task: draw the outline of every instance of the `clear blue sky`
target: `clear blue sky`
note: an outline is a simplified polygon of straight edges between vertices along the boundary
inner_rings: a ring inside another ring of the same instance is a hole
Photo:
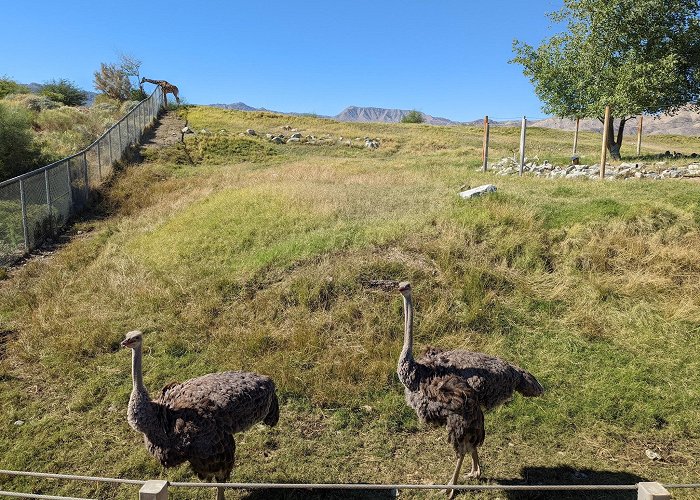
[[[514,37],[535,45],[551,34],[552,28],[544,13],[559,9],[562,0],[362,0],[132,1],[133,0],[1,2],[0,75],[26,83],[65,78],[88,90],[93,90],[93,74],[102,62],[118,62],[121,52],[142,60],[141,76],[173,82],[188,103],[199,104],[244,102],[250,106],[279,110],[334,115],[349,105],[412,109],[458,121],[475,119],[487,114],[495,118],[542,117],[541,105],[519,65],[509,64]]]

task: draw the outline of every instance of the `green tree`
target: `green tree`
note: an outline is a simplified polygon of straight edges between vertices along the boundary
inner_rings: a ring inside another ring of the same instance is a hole
[[[619,159],[625,124],[630,119],[640,114],[672,113],[689,103],[696,104],[700,90],[700,22],[698,18],[700,4],[699,0],[564,0],[563,8],[548,15],[554,23],[565,23],[567,29],[552,36],[536,48],[517,40],[513,42],[514,57],[511,61],[522,65],[524,74],[532,81],[537,96],[544,102],[543,111],[562,117],[595,117],[602,121],[606,104],[610,106],[612,117],[620,119],[616,137],[610,120],[607,145],[612,158]]]
[[[29,111],[21,107],[4,104],[0,102],[0,179],[6,179],[23,173],[39,166],[41,162],[41,153],[34,141],[31,131],[32,121],[32,116]]]
[[[423,114],[416,110],[412,110],[402,117],[400,121],[402,123],[421,123],[425,122]]]
[[[130,97],[132,87],[128,76],[124,70],[119,65],[101,63],[100,70],[94,73],[94,85],[96,89],[111,98],[120,101],[127,101]]]
[[[14,81],[6,77],[2,77],[0,80],[0,100],[10,94],[25,94],[30,92],[29,88]]]
[[[65,79],[60,79],[58,80],[52,80],[44,84],[39,92],[39,94],[46,96],[53,100],[68,106],[82,106],[87,102],[88,96],[87,92],[79,88],[73,83]]]

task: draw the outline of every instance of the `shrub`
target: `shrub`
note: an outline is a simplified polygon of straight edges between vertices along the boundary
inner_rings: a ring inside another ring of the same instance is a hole
[[[6,77],[2,77],[0,80],[0,99],[4,98],[10,94],[26,94],[30,92],[29,88],[14,81]]]
[[[412,110],[401,118],[401,123],[424,123],[424,118],[422,114],[416,110]]]
[[[41,164],[41,153],[34,141],[31,131],[32,117],[29,111],[20,107],[0,103],[0,178],[7,179],[35,168]]]
[[[129,99],[133,101],[139,101],[139,102],[147,98],[148,94],[141,88],[136,88],[138,89],[133,89],[131,90]]]
[[[39,93],[48,97],[53,100],[61,103],[67,106],[82,106],[87,102],[88,94],[71,82],[65,79],[60,79],[58,80],[52,80],[44,84]]]
[[[8,95],[5,99],[5,101],[16,104],[34,112],[40,112],[49,109],[54,109],[60,106],[58,102],[51,100],[48,96],[27,93],[29,94],[14,94]]]

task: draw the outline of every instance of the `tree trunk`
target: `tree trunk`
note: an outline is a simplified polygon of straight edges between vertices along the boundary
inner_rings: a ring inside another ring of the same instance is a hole
[[[622,117],[620,121],[618,128],[617,138],[615,139],[613,119],[609,120],[608,132],[607,148],[612,159],[617,160],[621,159],[620,151],[624,133],[625,124],[629,117]],[[599,120],[603,121],[599,116]]]

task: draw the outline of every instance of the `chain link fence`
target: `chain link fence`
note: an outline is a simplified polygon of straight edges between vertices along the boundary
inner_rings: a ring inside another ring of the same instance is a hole
[[[122,118],[87,148],[73,155],[46,166],[0,183],[0,266],[11,265],[24,255],[39,247],[48,238],[52,237],[65,226],[70,217],[83,211],[88,204],[90,191],[98,186],[111,175],[115,163],[120,160],[131,145],[138,143],[144,132],[154,121],[165,102],[162,88],[158,87],[149,97],[140,102]]]

